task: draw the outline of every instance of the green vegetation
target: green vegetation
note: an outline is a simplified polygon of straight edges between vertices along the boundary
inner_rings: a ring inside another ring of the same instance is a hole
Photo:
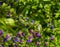
[[[60,4],[59,0],[55,0],[51,1],[52,0],[1,0],[0,3],[0,46],[3,47],[60,47]]]

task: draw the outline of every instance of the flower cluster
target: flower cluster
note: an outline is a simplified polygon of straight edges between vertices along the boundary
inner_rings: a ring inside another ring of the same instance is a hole
[[[1,0],[0,3],[0,47],[59,47],[60,41],[59,42],[60,38],[59,39],[60,31],[60,13],[59,15],[60,11],[60,8],[59,10],[60,4],[60,2],[57,2],[57,0],[55,1],[51,1],[45,0],[47,1],[43,0],[42,1],[38,0],[8,0],[4,1],[6,0]]]

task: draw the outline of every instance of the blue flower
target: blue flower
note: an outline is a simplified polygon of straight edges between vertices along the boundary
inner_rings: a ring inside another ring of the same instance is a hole
[[[14,42],[18,42],[18,38],[16,38],[18,37],[14,38]]]
[[[33,41],[32,40],[29,39],[25,42],[29,43]]]
[[[50,25],[50,30],[53,30],[54,28],[53,24],[51,27]]]
[[[34,23],[34,20],[31,20],[32,23]]]
[[[30,25],[26,25],[26,28],[30,27],[28,26]]]
[[[30,18],[26,17],[26,21],[27,20]]]
[[[0,2],[0,7],[3,3],[4,2]]]

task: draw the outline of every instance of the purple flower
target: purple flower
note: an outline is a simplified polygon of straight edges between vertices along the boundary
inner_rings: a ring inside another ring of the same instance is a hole
[[[20,44],[22,44],[22,39],[20,39]]]
[[[33,38],[33,36],[28,36],[29,39]]]
[[[7,16],[10,17],[10,13],[8,13]]]
[[[21,35],[19,31],[17,34],[18,37],[21,37]]]
[[[6,36],[6,40],[7,39],[10,37],[8,33]]]
[[[4,33],[2,32],[4,31],[0,30],[0,36]]]
[[[4,37],[3,42],[6,42],[8,40],[5,38]]]
[[[16,44],[15,47],[18,47]]]
[[[36,36],[40,38],[41,36],[41,34],[40,33],[36,33]]]
[[[14,42],[18,42],[18,38],[16,38],[18,37],[14,38]]]
[[[0,7],[3,3],[4,2],[0,2]]]
[[[54,38],[54,36],[52,36],[51,35],[50,40],[53,40]]]
[[[29,43],[33,41],[32,40],[29,39],[25,42]]]
[[[34,35],[34,32],[30,32],[30,33]]]
[[[4,37],[8,40],[11,40],[12,38],[13,37],[9,35],[11,34],[6,34],[6,37]]]
[[[22,32],[22,36],[25,36],[25,34],[26,33]]]
[[[35,33],[31,30],[28,31],[32,34],[33,34]]]
[[[47,45],[48,44],[44,43],[44,47],[47,47]]]
[[[36,45],[38,47],[40,46],[39,42],[37,42]]]
[[[2,46],[0,46],[0,47],[4,47]]]

